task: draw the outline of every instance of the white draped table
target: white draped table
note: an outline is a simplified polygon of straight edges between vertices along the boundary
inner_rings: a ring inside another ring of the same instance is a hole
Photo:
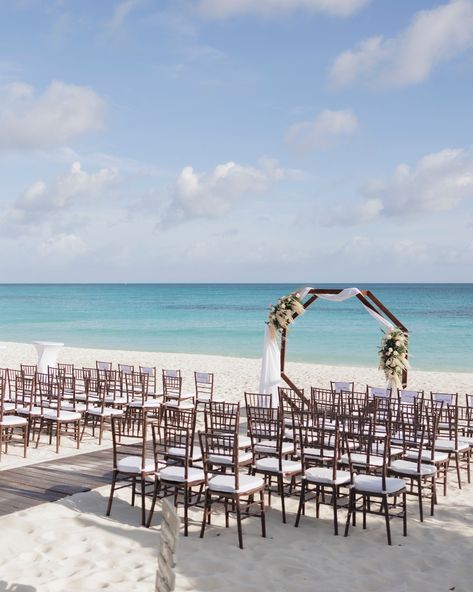
[[[38,358],[38,372],[43,373],[48,373],[48,366],[56,367],[57,363],[57,359],[60,349],[64,347],[64,343],[44,341],[35,341],[33,344],[37,350]]]

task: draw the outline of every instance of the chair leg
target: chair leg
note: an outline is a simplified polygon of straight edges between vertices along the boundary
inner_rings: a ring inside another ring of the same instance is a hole
[[[262,537],[266,539],[266,527],[265,514],[264,495],[264,491],[262,488],[260,491],[260,503],[261,517],[261,521]]]
[[[407,536],[407,496],[406,492],[403,492],[403,536]]]
[[[27,450],[29,439],[29,423],[28,423],[24,426],[23,430],[24,442],[24,458],[26,458],[27,454]]]
[[[459,452],[455,453],[455,460],[457,476],[458,481],[458,485],[459,489],[462,489],[461,479],[460,466],[460,465]]]
[[[41,416],[40,425],[38,429],[38,432],[37,437],[36,444],[35,448],[37,449],[39,445],[39,442],[43,425],[44,421],[42,417]]]
[[[188,537],[188,517],[189,497],[189,491],[188,487],[185,487],[184,492],[184,536]]]
[[[146,527],[148,528],[150,527],[156,503],[159,490],[159,481],[157,477],[155,477],[155,481],[153,491],[153,495],[151,505],[148,516],[148,519],[146,523]]]
[[[423,510],[422,489],[422,479],[420,476],[417,480],[417,484],[419,503],[419,509],[420,521],[423,522]]]
[[[389,508],[387,495],[383,497],[382,505],[384,506],[384,510],[386,526],[386,531],[387,535],[388,545],[392,545],[391,534],[390,524],[389,513]]]
[[[286,523],[285,501],[284,494],[284,480],[282,475],[281,474],[278,478],[279,493],[281,500],[282,519],[283,523]]]
[[[207,489],[205,496],[204,510],[201,528],[200,534],[200,538],[204,538],[205,529],[207,521],[207,517],[210,516],[211,510],[211,495],[209,490]]]
[[[338,518],[337,497],[338,499],[337,492],[337,488],[335,485],[332,490],[332,492],[333,500],[332,498],[333,508],[334,530],[335,537],[336,536],[338,535]]]
[[[243,550],[243,538],[242,533],[241,514],[240,499],[241,498],[237,497],[236,502],[236,506],[237,526],[238,532],[239,548]]]
[[[113,471],[111,489],[107,508],[106,515],[106,516],[110,516],[113,499],[114,492],[116,484],[117,475],[117,471],[115,470]]]
[[[145,526],[146,520],[145,499],[145,484],[146,482],[144,477],[142,477],[141,480],[141,510],[142,526]]]
[[[296,517],[295,526],[296,527],[298,527],[302,511],[302,509],[304,505],[305,498],[307,485],[307,481],[303,478],[301,485],[301,489],[299,505]]]
[[[353,487],[350,491],[349,496],[348,510],[345,528],[344,536],[346,537],[348,536],[351,519],[352,517],[352,513],[354,513],[354,492]]]
[[[434,511],[435,505],[437,502],[436,482],[436,478],[435,474],[432,478],[431,491],[431,514],[429,515],[433,516],[434,515]]]
[[[86,413],[84,418],[84,422],[82,432],[80,438],[82,442],[82,438],[83,439],[86,428],[89,418],[88,414]]]

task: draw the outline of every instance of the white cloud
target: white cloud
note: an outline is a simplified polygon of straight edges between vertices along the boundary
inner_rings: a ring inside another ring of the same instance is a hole
[[[15,209],[25,213],[38,212],[46,213],[55,210],[61,210],[83,198],[90,199],[102,192],[112,184],[118,178],[118,170],[104,168],[95,173],[88,173],[83,170],[79,162],[74,162],[67,174],[58,177],[49,187],[43,180],[37,180],[28,187],[15,203]]]
[[[23,150],[48,148],[61,145],[75,137],[99,130],[103,127],[104,113],[104,102],[91,88],[54,81],[41,95],[35,96],[34,89],[29,85],[18,82],[11,83],[3,87],[0,92],[0,150]]]
[[[358,129],[359,125],[356,117],[351,110],[341,110],[337,111],[329,110],[322,110],[313,121],[305,121],[294,124],[288,129],[286,136],[286,142],[300,150],[305,151],[316,149],[326,149],[333,145],[333,144],[339,136],[354,134]]]
[[[127,16],[141,4],[142,4],[142,0],[123,0],[116,5],[114,10],[113,15],[109,23],[110,28],[114,30],[118,29],[123,23]]]
[[[385,86],[401,86],[417,84],[426,80],[437,65],[449,61],[473,46],[473,0],[452,0],[446,4],[416,13],[408,27],[396,37],[388,38],[381,36],[372,37],[362,41],[355,49],[342,52],[334,61],[329,74],[331,82],[336,86],[346,86],[359,81]]]
[[[446,149],[439,152],[425,156],[412,168],[405,164],[399,165],[391,179],[387,181],[376,182],[367,187],[366,192],[370,199],[376,198],[381,200],[383,205],[382,214],[389,216],[403,216],[420,212],[445,211],[452,208],[465,198],[473,198],[473,153],[459,149]]]
[[[175,182],[172,201],[165,215],[165,221],[176,222],[197,218],[219,218],[228,212],[234,204],[246,196],[266,192],[273,183],[284,179],[293,174],[279,167],[276,162],[269,159],[263,159],[258,167],[243,166],[233,162],[218,165],[211,173],[198,173],[190,166],[184,167]]]
[[[273,17],[290,13],[299,10],[306,10],[310,12],[326,14],[331,16],[340,17],[349,17],[364,8],[371,0],[199,0],[198,5],[199,12],[205,17],[218,20],[244,15],[252,15],[264,17]]]
[[[459,149],[446,149],[439,152],[427,155],[421,159],[413,167],[403,164],[398,165],[392,177],[387,180],[371,180],[364,189],[365,200],[354,203],[340,203],[333,206],[326,215],[327,224],[353,225],[368,222],[380,216],[409,218],[422,213],[449,211],[465,199],[473,199],[473,152]]]
[[[65,260],[73,258],[83,254],[86,252],[86,246],[83,240],[75,234],[60,233],[60,234],[48,237],[39,244],[39,253],[43,256],[52,257],[57,260]]]

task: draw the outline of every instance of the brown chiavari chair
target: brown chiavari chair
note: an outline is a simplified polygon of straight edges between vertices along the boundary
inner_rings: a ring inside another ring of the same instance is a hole
[[[340,437],[338,422],[334,433],[331,429],[328,433],[325,428],[325,415],[323,415],[319,424],[315,426],[313,422],[301,422],[299,426],[299,434],[300,452],[303,471],[299,505],[295,524],[298,528],[302,512],[305,514],[305,506],[308,501],[315,499],[316,505],[316,518],[319,518],[320,503],[326,503],[326,497],[327,489],[330,494],[329,504],[333,507],[334,534],[338,536],[338,508],[340,501],[348,499],[349,491],[351,484],[351,475],[349,471],[339,469],[339,461],[341,456]]]
[[[12,393],[11,383],[10,382],[11,372],[14,372],[6,368],[0,368],[0,379],[3,379],[3,408],[4,414],[14,413],[15,409],[15,399],[14,392]]]
[[[459,489],[462,489],[461,468],[465,469],[468,483],[471,483],[471,450],[469,442],[461,439],[459,435],[458,410],[455,399],[452,399],[452,403],[445,403],[446,416],[443,412],[445,399],[441,404],[440,414],[441,422],[438,438],[435,440],[434,445],[436,451],[447,453],[454,462],[456,471]]]
[[[200,447],[195,445],[195,440],[196,418],[197,416],[195,408],[185,409],[170,405],[163,405],[160,410],[160,421],[163,426],[181,428],[189,432],[189,444],[190,448],[187,452],[181,447],[171,447],[166,450],[166,461],[170,461],[174,463],[180,463],[187,453],[189,462],[192,466],[201,460]]]
[[[225,512],[225,526],[229,528],[229,516],[234,510],[237,520],[239,547],[243,549],[242,519],[251,516],[261,517],[262,536],[266,537],[264,497],[264,480],[260,477],[240,473],[241,463],[240,443],[238,441],[238,432],[231,434],[219,432],[199,432],[200,444],[202,450],[206,489],[204,511],[200,535],[203,539],[207,523],[210,525],[212,506],[215,502],[224,503]],[[230,472],[225,474],[219,473],[214,475],[215,458],[220,459]],[[254,496],[259,493],[259,501],[255,502]]]
[[[29,376],[33,376],[36,374],[37,370],[37,365],[20,364],[20,370],[23,375]]]
[[[147,447],[147,439],[149,435],[149,428],[146,414],[141,418],[142,425],[139,431],[128,425],[119,414],[111,416],[113,451],[113,467],[111,489],[106,514],[110,516],[115,491],[122,488],[131,486],[132,490],[131,505],[134,506],[137,492],[137,484],[140,483],[141,511],[141,523],[145,526],[146,520],[145,498],[146,492],[146,477],[156,477],[157,471],[156,461],[153,455],[148,454]],[[124,483],[117,486],[120,481]]]
[[[38,427],[41,420],[42,413],[41,400],[37,387],[35,375],[26,375],[21,373],[15,377],[15,413],[19,416],[27,419],[29,426],[29,434],[34,440],[36,427]]]
[[[255,461],[252,473],[264,475],[269,497],[269,505],[271,500],[271,484],[273,477],[277,482],[277,487],[281,502],[282,518],[283,523],[286,522],[285,499],[286,489],[289,484],[289,493],[292,493],[295,477],[302,473],[301,461],[289,460],[296,454],[295,445],[294,425],[290,428],[294,435],[287,441],[287,428],[282,410],[278,408],[252,408],[249,417],[250,434]]]
[[[163,374],[163,398],[164,404],[175,406],[181,408],[195,408],[194,396],[185,395],[182,391],[182,376],[172,376]]]
[[[66,376],[69,377],[75,376],[75,368],[74,364],[66,363],[58,363],[57,365],[57,369]]]
[[[248,409],[248,407],[273,407],[272,397],[272,393],[254,393],[244,392],[245,401],[245,405]]]
[[[423,522],[423,498],[427,496],[430,500],[430,514],[434,516],[434,508],[436,501],[436,476],[437,470],[434,463],[431,462],[427,463],[423,462],[424,451],[428,445],[428,431],[425,424],[418,421],[413,421],[411,415],[404,413],[400,415],[399,429],[402,440],[403,454],[404,458],[392,460],[389,465],[388,470],[390,475],[401,478],[408,483],[407,494],[418,498],[420,522]],[[411,460],[406,459],[405,456],[409,450]]]
[[[240,403],[232,403],[213,401],[208,404],[204,414],[204,420],[205,432],[211,433],[238,434],[238,438],[240,449],[251,449],[251,439],[247,436],[239,434],[240,424]],[[240,464],[246,463],[252,464],[248,461],[252,460],[252,454],[248,453],[240,457]]]
[[[378,469],[379,475],[357,473],[358,465],[352,462],[352,453],[347,445],[348,463],[353,485],[350,490],[350,499],[344,536],[348,536],[351,520],[356,527],[356,513],[361,510],[363,517],[363,529],[366,529],[366,517],[368,513],[384,516],[385,520],[388,545],[392,545],[390,519],[395,516],[403,519],[403,534],[407,537],[407,506],[406,499],[407,491],[405,482],[401,479],[396,477],[388,477],[390,432],[384,438],[383,456],[381,465]],[[369,431],[359,435],[360,446],[368,458],[371,450],[376,451],[379,443],[379,436]],[[401,501],[397,500],[400,496]]]
[[[105,403],[107,405],[119,409],[126,410],[129,400],[127,394],[123,392],[122,383],[122,378],[121,373],[117,370],[104,369],[102,370],[98,370],[98,383],[100,395],[104,397]]]
[[[126,421],[135,421],[137,417],[141,418],[145,413],[156,418],[158,417],[158,413],[161,403],[156,398],[148,398],[148,385],[149,375],[137,372],[123,374],[124,381],[125,393],[128,402],[126,412]],[[138,422],[138,429],[141,424],[141,422]]]
[[[12,409],[5,408],[6,382],[5,376],[0,376],[0,461],[3,450],[3,445],[5,445],[5,453],[8,453],[8,445],[13,436],[14,430],[19,429],[22,433],[23,437],[24,457],[26,458],[29,436],[28,432],[29,428],[28,420],[24,417],[20,417],[15,415],[10,415]]]
[[[148,376],[148,396],[155,398],[158,396],[157,391],[157,383],[156,378],[157,374],[156,367],[139,366],[139,373]]]
[[[311,401],[310,405],[312,410],[317,413],[326,413],[330,417],[334,417],[337,411],[336,406],[335,396],[334,392],[330,389],[325,389],[317,387],[311,387]]]
[[[95,430],[98,425],[99,437],[98,444],[101,445],[106,424],[111,423],[112,417],[123,417],[124,412],[123,408],[106,405],[106,398],[108,393],[105,380],[100,380],[95,376],[86,373],[84,378],[85,392],[85,404],[84,419],[81,437],[82,442],[87,426],[92,423],[92,436],[95,437]]]
[[[36,444],[36,448],[38,448],[43,427],[46,427],[49,434],[50,443],[51,443],[53,431],[56,433],[56,453],[60,452],[59,451],[62,433],[68,433],[68,428],[72,426],[77,449],[80,447],[80,422],[82,418],[82,414],[76,411],[71,411],[66,408],[69,400],[65,395],[64,388],[64,384],[60,376],[54,377],[46,374],[36,373],[36,388],[40,399],[41,413],[40,425],[37,436]]]
[[[203,409],[205,410],[206,406],[212,401],[224,402],[224,399],[220,397],[215,397],[214,392],[214,374],[206,372],[194,372],[195,390],[195,397],[196,405],[198,410]]]
[[[159,473],[160,487],[164,489],[166,495],[170,489],[173,496],[176,509],[178,508],[180,493],[184,512],[184,535],[188,536],[188,512],[189,508],[196,505],[200,502],[205,482],[205,475],[203,470],[192,465],[190,454],[194,444],[194,432],[192,428],[175,425],[176,422],[163,421],[165,414],[164,412],[159,424],[154,423],[152,428],[155,432],[154,441],[156,445],[155,454],[156,461],[165,463],[164,468],[160,468]],[[151,524],[157,496],[157,488],[155,487],[152,503],[148,517],[147,526]],[[182,451],[178,465],[174,460],[176,450]],[[182,412],[182,410],[173,410],[175,411]]]
[[[108,371],[112,370],[112,362],[102,361],[96,361],[96,368],[99,373],[101,373],[103,371]]]

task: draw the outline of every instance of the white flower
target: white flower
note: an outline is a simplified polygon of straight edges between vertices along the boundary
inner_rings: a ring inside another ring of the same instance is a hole
[[[395,344],[396,346],[400,346],[401,345],[401,341],[400,340],[396,340]]]

